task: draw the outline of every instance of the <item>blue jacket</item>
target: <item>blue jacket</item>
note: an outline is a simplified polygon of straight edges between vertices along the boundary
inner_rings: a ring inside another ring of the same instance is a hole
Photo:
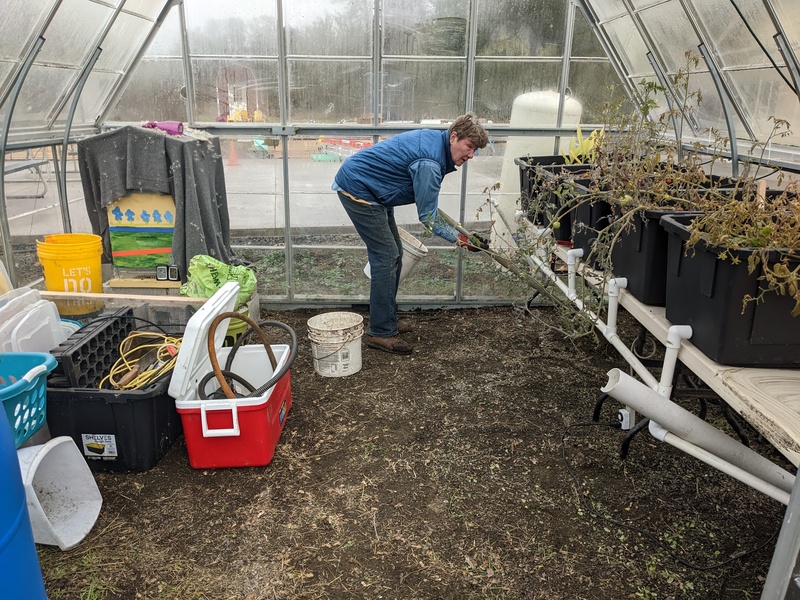
[[[429,230],[451,242],[456,240],[458,233],[441,219],[437,219],[438,201],[442,181],[445,175],[456,170],[450,151],[449,132],[426,129],[421,129],[402,133],[356,153],[346,159],[335,176],[333,189],[344,192],[356,199],[386,206],[398,206],[416,203],[419,219]]]

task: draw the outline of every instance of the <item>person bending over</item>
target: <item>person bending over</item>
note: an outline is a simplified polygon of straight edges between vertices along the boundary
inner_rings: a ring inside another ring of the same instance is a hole
[[[354,154],[346,159],[337,172],[332,187],[337,193],[344,208],[367,248],[371,274],[370,293],[370,315],[366,346],[398,354],[411,354],[413,347],[398,336],[410,330],[410,324],[404,321],[398,323],[396,299],[403,251],[394,213],[394,207],[416,203],[419,219],[426,229],[443,238],[475,252],[488,248],[488,241],[472,233],[476,246],[437,215],[442,179],[473,157],[476,150],[487,145],[489,136],[474,114],[468,113],[457,118],[446,131],[425,129],[404,132]]]

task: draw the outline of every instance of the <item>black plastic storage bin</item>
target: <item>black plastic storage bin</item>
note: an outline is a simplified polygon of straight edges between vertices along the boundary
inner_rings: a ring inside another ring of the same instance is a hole
[[[167,394],[171,376],[170,372],[142,389],[124,391],[97,387],[119,357],[119,345],[134,329],[133,310],[129,308],[105,313],[83,328],[75,332],[53,352],[59,364],[47,381],[47,423],[52,436],[71,436],[93,471],[143,471],[152,468],[165,454],[182,432],[181,420],[176,410],[174,399]]]
[[[759,292],[758,272],[748,274],[748,256],[753,250],[739,249],[739,265],[718,258],[715,249],[706,249],[701,241],[686,253],[684,245],[689,236],[688,226],[693,216],[673,214],[662,218],[661,223],[669,235],[667,270],[666,301],[666,317],[674,325],[688,325],[692,327],[692,336],[689,341],[707,356],[718,363],[734,366],[771,367],[800,367],[800,318],[790,315],[795,302],[789,297],[770,293],[758,302],[747,302],[742,313],[743,298],[748,294],[755,297]]]
[[[615,277],[627,277],[627,289],[636,299],[645,304],[655,306],[664,306],[666,299],[666,282],[668,235],[660,223],[660,217],[673,214],[677,211],[661,210],[642,210],[635,213],[631,218],[630,227],[620,231],[611,251],[612,271]]]
[[[591,266],[603,267],[596,262],[597,257],[592,254],[599,232],[606,228],[610,225],[612,217],[611,205],[606,200],[582,201],[578,198],[573,209],[572,224],[572,242],[573,248],[579,248],[583,250],[582,260]],[[587,193],[589,188],[584,186]],[[587,186],[588,181],[584,181]]]
[[[92,471],[145,471],[155,466],[182,433],[182,423],[175,407],[174,399],[167,394],[171,378],[168,374],[142,390],[122,391],[99,389],[75,389],[47,388],[47,422],[52,436],[70,436],[82,452]]]
[[[551,226],[551,221],[547,214],[534,210],[532,205],[547,183],[557,189],[558,185],[557,180],[566,174],[576,175],[589,170],[588,164],[565,164],[564,156],[546,156],[522,157],[514,160],[520,169],[521,208],[532,223],[546,227]],[[553,230],[553,236],[558,241],[569,241],[571,237],[571,218],[570,203],[566,188],[561,196],[553,192],[549,193],[545,203],[553,214],[559,213],[559,227]]]

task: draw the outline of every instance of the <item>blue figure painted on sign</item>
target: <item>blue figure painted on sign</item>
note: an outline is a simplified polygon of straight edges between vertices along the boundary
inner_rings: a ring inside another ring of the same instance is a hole
[[[164,218],[168,223],[172,223],[174,217],[171,211],[166,211],[164,214]]]
[[[146,210],[142,210],[142,212],[140,215],[141,220],[145,223],[148,223],[150,219],[150,215]]]
[[[121,209],[117,206],[111,211],[115,221],[121,221],[123,215]]]
[[[130,209],[129,209],[125,212],[125,216],[129,222],[133,222],[135,219],[135,213]]]
[[[162,221],[161,214],[159,210],[155,209],[152,214],[153,222],[156,223],[161,223]]]

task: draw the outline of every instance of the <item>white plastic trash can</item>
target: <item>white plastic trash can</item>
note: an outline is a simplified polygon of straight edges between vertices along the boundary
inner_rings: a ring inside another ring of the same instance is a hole
[[[37,544],[56,545],[63,551],[73,548],[86,537],[96,522],[102,505],[102,498],[92,473],[80,451],[70,436],[59,436],[42,445],[20,448],[17,452],[34,539]]]

